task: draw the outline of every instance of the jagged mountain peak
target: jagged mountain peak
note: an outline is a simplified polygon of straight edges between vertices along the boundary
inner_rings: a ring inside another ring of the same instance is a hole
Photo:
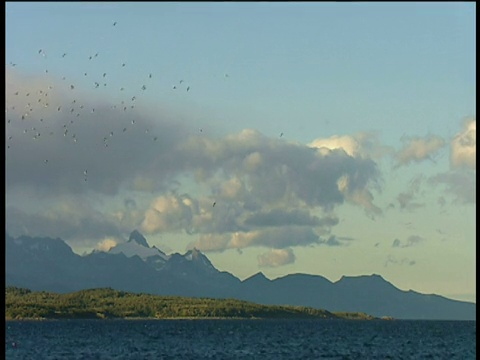
[[[128,241],[124,243],[120,243],[108,250],[108,252],[113,254],[122,253],[126,255],[127,257],[131,257],[136,255],[145,260],[149,257],[153,256],[157,256],[164,260],[163,262],[167,261],[169,257],[163,252],[154,246],[150,247],[147,242],[145,238],[141,233],[136,230],[134,230],[131,234]]]
[[[133,230],[131,234],[130,235],[128,242],[134,242],[138,243],[138,244],[148,248],[150,247],[145,237],[137,230]]]

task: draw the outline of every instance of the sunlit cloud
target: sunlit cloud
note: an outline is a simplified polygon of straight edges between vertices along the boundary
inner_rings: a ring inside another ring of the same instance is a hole
[[[433,156],[446,144],[442,138],[431,135],[424,137],[413,137],[403,138],[404,145],[402,149],[397,152],[394,156],[396,163],[395,167],[397,168],[401,166],[407,165],[413,162],[420,162],[427,159],[429,160],[433,160]]]
[[[476,169],[476,120],[474,117],[473,119],[469,119],[464,122],[462,130],[452,139],[451,144],[451,155],[450,153],[451,164],[453,168],[464,167]]]
[[[104,251],[106,252],[117,245],[119,241],[113,238],[105,238],[96,245],[95,249],[99,250],[100,251]]]
[[[258,255],[257,259],[259,267],[277,267],[296,262],[295,261],[295,256],[291,248],[287,248],[285,249],[273,249],[269,252]]]
[[[334,135],[328,138],[319,138],[312,141],[308,146],[316,148],[321,152],[326,151],[324,149],[332,150],[337,149],[343,149],[349,156],[356,157],[361,157],[379,159],[390,154],[395,150],[391,147],[381,144],[376,133],[370,132],[361,132],[353,135],[342,135],[344,136]]]
[[[170,194],[172,195],[164,195],[155,199],[145,213],[145,217],[139,229],[146,234],[152,234],[160,232],[178,232],[182,230],[188,231],[191,229],[194,215],[199,213],[198,202],[186,195]]]

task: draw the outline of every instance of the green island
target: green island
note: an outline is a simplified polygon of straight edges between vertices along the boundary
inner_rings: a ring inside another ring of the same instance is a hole
[[[32,290],[10,286],[5,288],[5,320],[36,320],[59,319],[275,319],[333,319],[356,320],[373,320],[377,318],[364,313],[334,312],[307,307],[297,306],[262,305],[251,302],[231,299],[197,298],[174,296],[165,296],[119,291],[109,288],[88,289],[64,294]]]

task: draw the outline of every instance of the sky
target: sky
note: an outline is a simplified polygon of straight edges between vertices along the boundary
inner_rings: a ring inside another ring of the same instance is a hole
[[[218,270],[229,272],[243,280],[260,271],[271,279],[294,273],[317,274],[335,282],[343,276],[379,274],[398,288],[476,302],[476,19],[474,2],[429,3],[309,2],[6,2],[6,188],[6,232],[15,237],[22,235],[62,238],[78,254],[107,249],[126,240],[135,228],[153,245],[168,254],[196,248],[204,252]]]

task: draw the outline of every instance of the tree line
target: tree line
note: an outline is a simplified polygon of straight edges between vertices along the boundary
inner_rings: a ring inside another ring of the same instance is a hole
[[[373,319],[373,317],[360,313],[334,313],[324,310],[300,306],[263,305],[235,299],[196,298],[192,297],[166,296],[121,291],[110,288],[89,289],[65,294],[61,294],[43,291],[32,291],[28,289],[10,286],[5,288],[5,320],[34,319],[94,319],[139,318],[165,319],[178,318],[286,318],[309,319]]]

